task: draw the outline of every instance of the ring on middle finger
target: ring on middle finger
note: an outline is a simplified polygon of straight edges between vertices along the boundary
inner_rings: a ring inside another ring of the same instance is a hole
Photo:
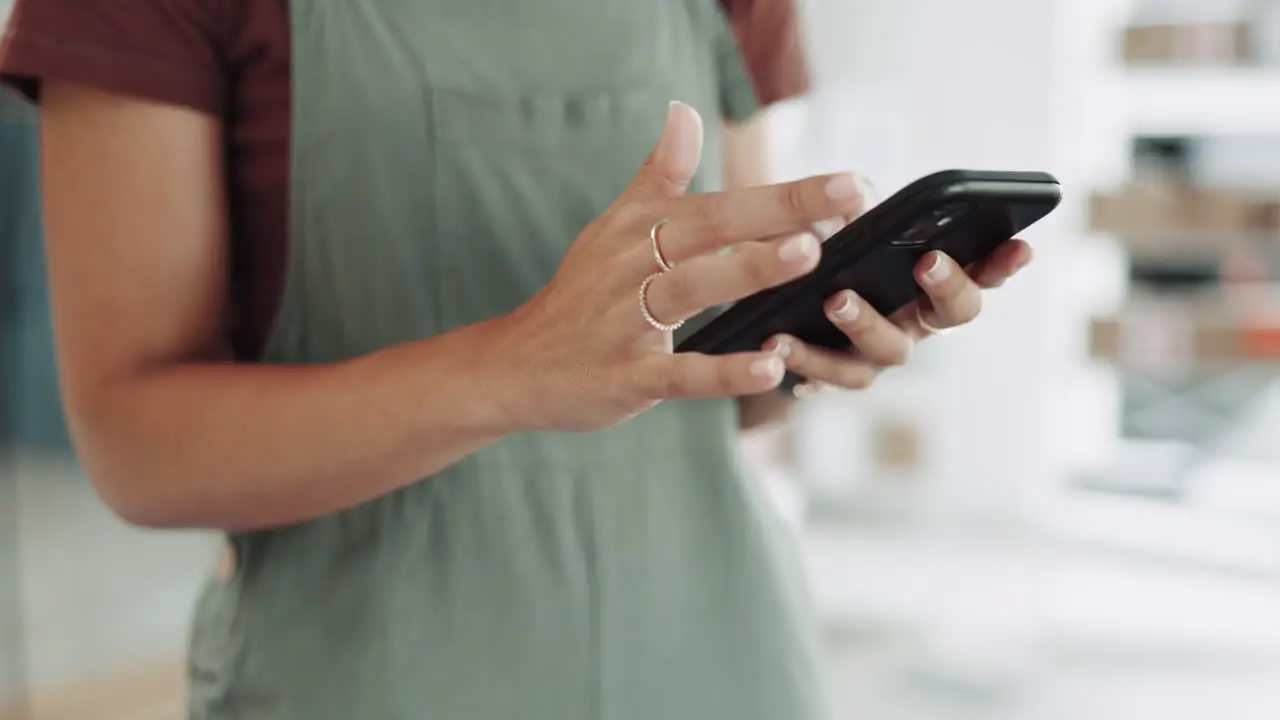
[[[644,320],[654,329],[660,332],[670,333],[680,329],[684,324],[684,320],[668,323],[656,318],[650,305],[649,292],[652,285],[663,273],[659,272],[648,276],[640,285],[638,295],[640,313]]]
[[[666,257],[661,248],[660,239],[660,232],[670,221],[667,217],[659,220],[652,226],[649,234],[652,252],[661,272],[668,272],[674,269],[674,265],[669,262]]]

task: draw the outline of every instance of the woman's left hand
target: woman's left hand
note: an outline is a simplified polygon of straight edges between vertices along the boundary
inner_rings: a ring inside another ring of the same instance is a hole
[[[826,315],[853,342],[851,351],[834,351],[808,345],[793,337],[783,336],[772,338],[766,346],[784,357],[789,371],[807,380],[797,391],[800,396],[825,386],[849,389],[865,389],[887,368],[902,365],[910,358],[915,343],[938,331],[953,328],[970,322],[980,314],[983,290],[997,287],[1032,261],[1032,250],[1026,242],[1015,239],[1003,245],[982,264],[965,270],[945,254],[935,251],[924,255],[914,272],[926,295],[888,318],[883,317],[854,292],[847,290],[833,296],[826,303]]]

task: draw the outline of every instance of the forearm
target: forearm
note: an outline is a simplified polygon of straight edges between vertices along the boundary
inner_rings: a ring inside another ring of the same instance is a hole
[[[764,185],[773,181],[768,159],[768,116],[766,112],[746,124],[725,127],[725,154],[724,161],[725,183],[728,189]],[[791,395],[780,392],[773,392],[762,395],[739,398],[740,414],[740,426],[744,431],[783,422],[788,419],[796,401]]]
[[[107,501],[125,518],[141,525],[243,530],[290,524],[354,507],[446,468],[504,434],[519,430],[498,370],[475,353],[488,329],[483,324],[339,364],[310,366],[239,364],[189,364],[157,369],[114,384],[94,395],[94,408],[80,408],[76,439],[86,466]]]

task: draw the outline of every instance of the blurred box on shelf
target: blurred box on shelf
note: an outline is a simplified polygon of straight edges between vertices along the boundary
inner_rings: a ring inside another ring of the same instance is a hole
[[[1241,289],[1179,299],[1136,298],[1114,316],[1094,317],[1090,324],[1090,355],[1096,359],[1112,361],[1138,368],[1175,370],[1220,363],[1280,363],[1280,295],[1272,285],[1260,290]]]
[[[918,469],[923,461],[923,441],[921,429],[917,424],[905,420],[895,419],[881,419],[874,428],[875,439],[872,445],[875,455],[875,463],[879,470],[908,471]]]
[[[1095,193],[1090,199],[1089,213],[1091,226],[1094,231],[1118,235],[1144,234],[1163,229],[1185,227],[1189,219],[1186,206],[1181,202],[1181,193],[1167,187],[1151,187],[1129,186],[1116,193]]]
[[[1097,193],[1090,198],[1090,225],[1093,231],[1117,236],[1134,249],[1154,252],[1165,251],[1177,255],[1189,252],[1220,251],[1231,247],[1255,244],[1259,239],[1280,238],[1280,194],[1241,190],[1200,188],[1174,185],[1132,185],[1113,193]]]
[[[1210,23],[1147,25],[1129,27],[1125,30],[1123,40],[1123,57],[1128,64],[1165,64],[1225,65],[1249,63],[1255,58],[1253,29],[1248,22],[1215,22]]]

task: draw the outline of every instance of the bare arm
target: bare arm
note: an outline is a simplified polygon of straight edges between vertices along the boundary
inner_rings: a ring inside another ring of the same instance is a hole
[[[768,160],[768,113],[767,109],[745,124],[727,124],[724,128],[725,145],[724,164],[725,184],[728,189],[765,185],[773,181]],[[739,398],[740,416],[740,425],[743,430],[751,430],[779,423],[788,419],[797,401],[790,395],[775,391],[767,393]]]
[[[489,329],[485,324],[338,365],[301,367],[232,364],[220,330],[226,304],[227,233],[219,122],[198,113],[51,83],[46,86],[42,108],[43,168],[51,281],[65,402],[82,461],[107,502],[125,519],[142,525],[247,529],[294,522],[359,504],[445,467],[512,429],[504,424],[500,389],[479,379],[502,376],[472,355]],[[462,382],[437,382],[445,376]]]
[[[781,382],[784,364],[774,352],[759,351],[716,357],[670,353],[670,336],[646,324],[636,305],[635,290],[652,272],[652,254],[632,240],[661,217],[701,218],[667,237],[666,253],[680,266],[651,283],[646,297],[652,313],[680,320],[810,272],[818,260],[818,246],[775,240],[853,207],[856,181],[851,175],[820,176],[782,185],[722,194],[685,195],[702,150],[702,122],[689,106],[673,104],[661,139],[624,193],[575,239],[550,284],[509,315],[342,363],[295,367],[233,364],[225,344],[227,236],[220,123],[196,112],[48,81],[43,91],[42,134],[48,241],[56,332],[65,400],[78,450],[101,495],[119,515],[137,524],[244,530],[295,523],[354,507],[447,467],[503,434],[536,430],[590,431],[613,426],[667,399],[741,396],[763,393]]]

